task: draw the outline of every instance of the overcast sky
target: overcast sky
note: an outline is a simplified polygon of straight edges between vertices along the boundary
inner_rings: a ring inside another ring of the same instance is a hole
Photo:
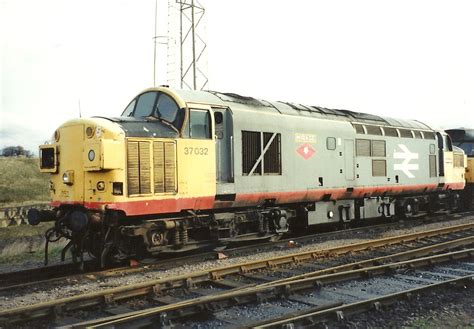
[[[207,9],[205,14],[209,89],[238,93],[263,99],[295,102],[423,121],[431,126],[445,128],[463,126],[474,127],[474,25],[472,1],[403,1],[361,0],[293,1],[209,0],[202,2]],[[137,93],[153,84],[154,0],[0,0],[0,100],[0,147],[20,144],[32,150],[50,137],[56,127],[66,120],[79,116],[79,106],[83,116],[117,116]],[[165,63],[161,61],[158,73],[158,82],[166,84]],[[158,0],[164,8],[168,0]],[[161,27],[160,35],[167,32]]]

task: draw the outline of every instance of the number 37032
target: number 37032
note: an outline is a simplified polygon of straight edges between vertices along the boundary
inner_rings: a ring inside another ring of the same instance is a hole
[[[208,148],[194,147],[184,147],[184,154],[187,155],[207,155],[208,153]]]

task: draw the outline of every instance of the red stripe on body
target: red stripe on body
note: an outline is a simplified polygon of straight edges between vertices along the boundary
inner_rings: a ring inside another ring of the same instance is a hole
[[[320,189],[302,191],[286,192],[268,192],[244,194],[240,194],[236,195],[234,206],[249,206],[263,203],[267,199],[275,199],[275,203],[281,203],[279,204],[310,201],[311,202],[322,200],[325,195],[330,195],[331,200],[348,199],[379,196],[384,194],[391,195],[421,193],[428,191],[433,191],[437,190],[437,184],[419,184],[417,185],[404,185],[382,186],[354,187],[352,191],[348,192],[346,188]],[[448,188],[453,188],[451,183]],[[446,185],[443,189],[447,189]]]
[[[320,189],[302,191],[280,192],[263,192],[240,194],[236,195],[235,201],[215,201],[213,196],[194,198],[164,199],[158,200],[142,200],[110,203],[102,202],[87,202],[83,204],[86,208],[93,209],[100,209],[106,205],[108,209],[122,210],[129,216],[153,214],[176,213],[186,209],[201,210],[206,210],[216,208],[223,208],[253,206],[261,205],[265,200],[274,199],[276,204],[321,201],[325,195],[329,195],[332,200],[359,198],[380,196],[384,194],[389,195],[422,193],[430,191],[453,189],[463,189],[466,184],[462,183],[451,183],[439,188],[437,184],[400,185],[384,186],[355,187],[349,192],[346,188]],[[52,206],[57,207],[63,204],[74,204],[83,205],[79,202],[64,202],[56,201],[51,203]]]
[[[73,203],[57,202],[52,202],[51,205],[57,207],[63,204],[75,204],[82,205],[89,209],[102,209],[106,204],[108,209],[122,210],[129,216],[153,214],[174,213],[189,209],[197,210],[212,209],[214,201],[214,196],[209,197],[191,198],[168,199],[150,200],[142,200],[110,203],[106,202],[87,202],[83,203],[77,202]]]

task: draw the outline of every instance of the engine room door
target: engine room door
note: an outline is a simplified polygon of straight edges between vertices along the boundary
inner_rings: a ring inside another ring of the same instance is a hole
[[[229,109],[214,108],[215,129],[216,141],[216,166],[217,182],[222,184],[223,183],[234,183],[233,162],[233,131],[232,114]]]
[[[355,164],[354,155],[354,141],[352,140],[346,140],[348,139],[344,140],[344,152],[345,170],[345,174],[346,180],[350,181],[354,181],[355,177],[355,173],[354,162]]]
[[[439,162],[439,177],[443,177],[445,176],[444,159],[444,146],[443,137],[438,131],[436,134],[437,136],[438,148],[439,158],[438,156]]]

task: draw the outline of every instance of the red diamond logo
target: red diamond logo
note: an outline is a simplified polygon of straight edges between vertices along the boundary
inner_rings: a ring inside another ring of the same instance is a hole
[[[307,160],[313,156],[316,152],[315,150],[310,144],[306,143],[301,145],[296,149],[296,152],[300,155],[306,160]]]

